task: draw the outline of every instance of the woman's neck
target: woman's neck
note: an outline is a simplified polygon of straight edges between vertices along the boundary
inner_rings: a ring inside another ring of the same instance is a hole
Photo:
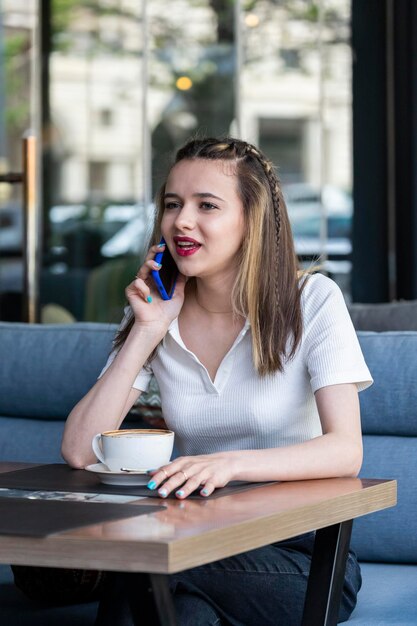
[[[193,293],[196,304],[201,309],[210,314],[233,314],[233,309],[231,295],[233,281],[206,280],[198,277],[195,281]]]

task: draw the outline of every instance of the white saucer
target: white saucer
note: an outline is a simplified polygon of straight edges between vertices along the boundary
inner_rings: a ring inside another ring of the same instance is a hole
[[[145,469],[137,472],[131,472],[127,473],[123,472],[110,471],[104,464],[100,463],[85,466],[85,470],[95,474],[103,484],[122,486],[129,486],[146,485],[150,478]]]

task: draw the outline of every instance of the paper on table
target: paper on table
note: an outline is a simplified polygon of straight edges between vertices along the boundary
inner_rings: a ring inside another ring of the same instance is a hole
[[[144,499],[144,497],[139,496],[135,496],[111,494],[102,494],[71,492],[47,491],[34,491],[15,489],[0,488],[0,497],[35,499],[50,500],[76,501],[93,502],[127,503]]]

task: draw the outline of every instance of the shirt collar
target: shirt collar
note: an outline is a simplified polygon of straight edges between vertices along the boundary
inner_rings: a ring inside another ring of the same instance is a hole
[[[167,335],[169,334],[176,342],[185,347],[181,338],[179,331],[178,316],[170,324],[167,331]],[[240,332],[238,337],[243,337],[246,333],[250,327],[250,322],[248,318],[246,318],[244,326]],[[165,342],[165,335],[163,342]]]

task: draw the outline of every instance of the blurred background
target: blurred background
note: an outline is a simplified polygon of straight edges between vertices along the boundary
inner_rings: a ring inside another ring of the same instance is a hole
[[[316,263],[341,286],[347,301],[371,302],[417,298],[416,126],[412,114],[416,91],[416,8],[412,0],[199,0],[0,0],[0,319],[16,321],[86,321],[118,322],[122,315],[125,285],[132,279],[140,262],[154,211],[153,198],[174,151],[192,135],[232,134],[259,145],[276,165],[287,203],[301,265]]]

